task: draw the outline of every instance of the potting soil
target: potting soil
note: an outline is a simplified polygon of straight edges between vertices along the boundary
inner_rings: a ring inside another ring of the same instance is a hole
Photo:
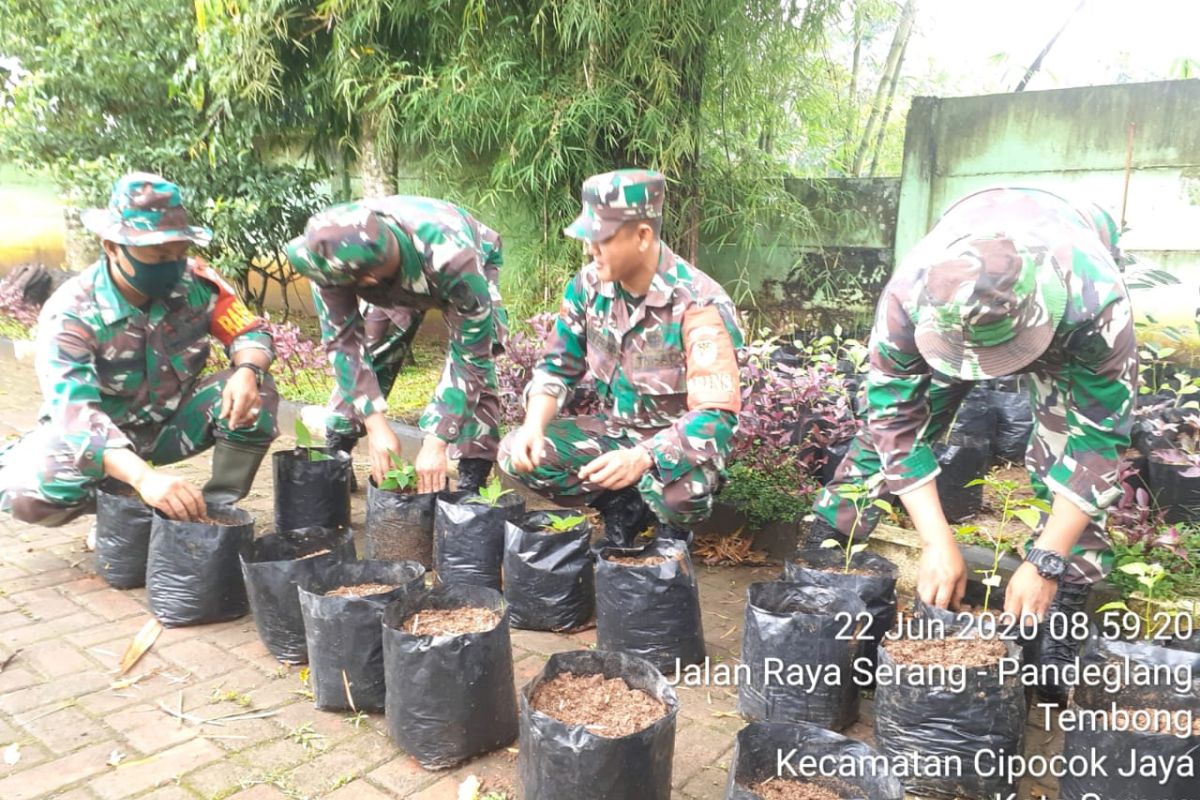
[[[604,737],[615,738],[628,735],[645,729],[666,715],[667,711],[665,704],[641,690],[633,689],[621,678],[606,679],[602,674],[580,675],[564,672],[538,686],[531,699],[531,708],[567,724],[584,726],[590,732]]]
[[[1002,641],[995,638],[965,638],[949,637],[942,639],[903,639],[892,641],[887,644],[888,651],[896,663],[914,666],[959,666],[971,669],[997,664],[1007,653]]]
[[[376,583],[365,583],[361,584],[342,586],[323,593],[328,597],[360,597],[383,594],[399,588],[397,585],[392,585]]]
[[[667,558],[663,556],[652,556],[644,557],[628,556],[610,555],[605,557],[609,562],[626,566],[635,566],[640,567],[657,566],[666,562]]]
[[[462,607],[451,609],[427,609],[419,612],[401,622],[399,627],[404,631],[420,636],[455,635],[484,632],[493,629],[499,622],[501,617],[495,610],[475,607]]]
[[[827,788],[804,781],[785,779],[771,779],[754,785],[748,788],[764,800],[842,800],[850,795],[834,792]]]
[[[430,569],[433,565],[433,537],[435,493],[411,494],[378,489],[371,478],[368,483],[366,522],[364,534],[364,551],[367,558],[385,560],[412,560]]]

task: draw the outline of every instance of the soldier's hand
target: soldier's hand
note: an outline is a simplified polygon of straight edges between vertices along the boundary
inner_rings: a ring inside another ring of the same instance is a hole
[[[422,447],[414,463],[418,478],[418,493],[428,493],[442,491],[447,484],[448,461],[446,452],[447,446],[445,442],[435,436],[427,435],[424,440]]]
[[[544,432],[540,427],[528,425],[522,425],[513,436],[510,447],[510,462],[515,472],[526,473],[530,472],[541,464],[543,457],[545,442]]]
[[[966,565],[960,550],[952,538],[947,542],[938,542],[924,545],[918,571],[917,593],[926,604],[942,608],[957,609],[966,587],[967,578]]]
[[[165,515],[176,520],[196,520],[206,515],[206,503],[200,490],[185,479],[155,470],[150,470],[133,486],[146,504],[160,511]]]
[[[618,490],[634,484],[651,468],[652,461],[649,451],[641,447],[633,447],[613,451],[602,455],[585,465],[578,474],[581,479],[607,490]]]
[[[259,390],[254,372],[248,369],[238,369],[233,372],[225,383],[222,393],[220,420],[227,420],[231,429],[236,429],[253,425],[259,416],[260,408]]]
[[[1024,562],[1014,573],[1005,592],[1005,613],[1022,623],[1026,620],[1043,619],[1048,611],[1058,588],[1058,582],[1041,577],[1033,563]]]
[[[377,486],[384,481],[387,472],[393,468],[392,454],[399,456],[401,449],[401,443],[386,421],[381,424],[368,426],[368,447],[371,465],[372,475]]]

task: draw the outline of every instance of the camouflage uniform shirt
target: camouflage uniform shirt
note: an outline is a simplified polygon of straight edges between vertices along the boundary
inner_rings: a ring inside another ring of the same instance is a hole
[[[40,413],[43,422],[58,428],[84,474],[103,474],[102,460],[105,449],[131,447],[135,445],[126,432],[153,429],[171,417],[202,375],[210,352],[209,335],[224,343],[229,355],[253,348],[273,356],[271,337],[263,321],[253,316],[236,298],[229,286],[197,259],[189,259],[187,271],[168,297],[142,310],[124,298],[110,276],[106,260],[101,260],[62,286],[46,303],[39,317],[35,365],[45,401]]]
[[[940,470],[925,433],[930,414],[927,394],[933,375],[915,345],[915,304],[925,268],[945,258],[986,258],[986,242],[1007,241],[1042,261],[1041,269],[1057,269],[1066,285],[1068,298],[1065,313],[1046,352],[1023,372],[1034,374],[1036,385],[1047,387],[1036,400],[1036,410],[1065,407],[1066,440],[1048,443],[1047,453],[1036,454],[1039,463],[1052,451],[1058,451],[1049,466],[1039,465],[1039,474],[1053,492],[1064,496],[1093,517],[1118,497],[1117,460],[1129,441],[1138,370],[1132,309],[1119,268],[1085,214],[1050,192],[1027,189],[995,189],[973,194],[952,207],[900,266],[882,295],[871,338],[870,370],[867,381],[867,425],[889,489],[900,495],[934,478]],[[938,375],[938,382],[955,383],[954,379]]]
[[[744,346],[734,304],[718,283],[661,244],[660,265],[644,298],[631,298],[618,283],[601,281],[594,262],[583,269],[568,286],[553,333],[541,361],[536,365],[527,393],[555,396],[561,410],[571,389],[587,374],[592,375],[610,432],[616,436],[630,431],[642,437],[654,460],[655,470],[663,483],[675,481],[697,467],[709,465],[722,470],[737,424],[736,414],[715,409],[689,410],[686,360],[683,331],[685,314],[694,310],[715,306],[736,351]]]
[[[365,367],[363,319],[359,299],[384,311],[440,308],[450,330],[450,347],[440,382],[419,423],[424,431],[452,443],[471,417],[482,391],[496,388],[493,356],[502,350],[507,325],[497,286],[498,270],[502,260],[500,236],[453,204],[424,197],[394,196],[359,201],[382,217],[398,240],[403,261],[399,272],[390,280],[375,287],[359,287],[349,284],[315,287],[314,292],[323,336],[344,402],[363,417],[388,409],[374,372]]]

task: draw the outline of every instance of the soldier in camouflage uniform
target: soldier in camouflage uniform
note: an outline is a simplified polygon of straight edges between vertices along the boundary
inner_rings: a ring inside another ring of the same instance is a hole
[[[323,338],[337,378],[326,417],[327,443],[349,453],[365,432],[368,436],[373,479],[381,483],[401,445],[386,420],[387,399],[426,310],[440,309],[450,332],[449,350],[441,380],[419,423],[426,436],[416,462],[419,492],[442,490],[446,481],[448,444],[459,459],[459,489],[475,490],[484,483],[495,461],[499,438],[499,404],[493,357],[502,351],[508,323],[498,290],[498,270],[502,262],[500,236],[458,206],[424,197],[392,196],[336,205],[310,218],[303,235],[289,244],[288,255],[293,268],[311,281]]]
[[[869,507],[864,525],[855,532],[856,506],[839,491],[846,484],[868,485],[871,500],[889,491],[901,497],[924,544],[917,591],[927,603],[956,606],[966,587],[965,565],[939,503],[934,479],[940,470],[930,445],[946,430],[973,381],[1026,374],[1037,421],[1025,461],[1036,495],[1047,504],[1024,562],[1006,587],[1006,611],[1019,615],[1069,614],[1083,609],[1089,587],[1111,569],[1112,557],[1104,531],[1106,507],[1119,498],[1118,459],[1129,444],[1138,373],[1132,309],[1122,277],[1118,227],[1108,213],[1095,204],[1075,205],[1045,190],[1006,188],[977,192],[955,203],[899,267],[878,303],[866,386],[867,420],[830,485],[819,495],[810,545],[826,538],[869,533],[878,512]],[[1043,625],[1042,646],[1046,661],[1072,659],[1077,642],[1049,640]],[[1045,687],[1044,695],[1061,700],[1061,687]]]
[[[583,212],[564,232],[586,243],[593,259],[568,285],[552,336],[527,388],[525,424],[503,440],[500,468],[534,490],[566,505],[590,504],[602,512],[607,543],[626,547],[657,516],[668,535],[687,538],[686,528],[709,516],[741,407],[738,356],[742,343],[735,307],[719,284],[672,252],[659,238],[665,183],[662,174],[647,170],[622,170],[590,177],[582,187]],[[556,418],[572,390],[586,375],[593,377],[604,412],[595,416]]]
[[[116,181],[108,208],[84,212],[83,223],[101,237],[104,253],[100,261],[59,288],[42,309],[37,328],[36,367],[44,398],[39,426],[0,455],[0,506],[22,521],[58,526],[94,508],[96,486],[108,476],[131,485],[150,506],[177,520],[203,517],[206,500],[227,504],[246,495],[275,432],[277,396],[267,371],[273,359],[272,339],[261,320],[252,315],[225,281],[199,260],[186,258],[189,244],[205,245],[212,235],[208,229],[190,226],[176,185],[154,174],[133,172]],[[156,467],[177,462],[214,445],[213,476],[202,490]],[[209,354],[209,336],[224,344],[233,367],[202,377]]]

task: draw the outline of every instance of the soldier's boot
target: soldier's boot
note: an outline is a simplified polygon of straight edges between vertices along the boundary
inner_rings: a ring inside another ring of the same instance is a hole
[[[845,543],[847,537],[829,524],[823,517],[817,514],[811,523],[804,539],[800,544],[799,549],[803,550],[822,549],[822,543],[829,539],[834,539],[840,543]]]
[[[604,535],[593,547],[593,551],[597,553],[607,547],[613,548],[630,549],[638,546],[637,537],[653,522],[653,515],[635,485],[619,490],[602,492],[590,505],[600,512],[604,525]]]
[[[1025,647],[1026,662],[1041,665],[1054,665],[1057,669],[1045,671],[1053,675],[1061,673],[1061,666],[1075,662],[1082,640],[1071,636],[1076,626],[1071,623],[1076,614],[1084,612],[1091,587],[1087,584],[1060,583],[1045,619],[1039,624],[1037,637]],[[1037,686],[1037,694],[1040,702],[1056,704],[1059,708],[1066,706],[1071,686],[1056,682],[1048,682]],[[1055,624],[1050,623],[1057,617],[1061,618]],[[1056,632],[1063,636],[1055,637]]]
[[[678,527],[658,521],[656,525],[656,538],[673,539],[682,541],[690,548],[694,540],[694,531]]]
[[[243,498],[249,493],[259,467],[269,448],[269,444],[250,444],[233,442],[223,439],[217,439],[213,449],[213,465],[212,476],[202,490],[206,499],[217,504],[231,504]]]
[[[345,453],[350,457],[350,492],[358,492],[358,485],[353,466],[353,452],[358,442],[360,437],[348,434],[326,432],[326,446],[332,450]]]
[[[493,459],[475,458],[461,458],[458,464],[458,479],[457,490],[462,491],[469,491],[478,493],[480,489],[484,487],[495,463]]]

